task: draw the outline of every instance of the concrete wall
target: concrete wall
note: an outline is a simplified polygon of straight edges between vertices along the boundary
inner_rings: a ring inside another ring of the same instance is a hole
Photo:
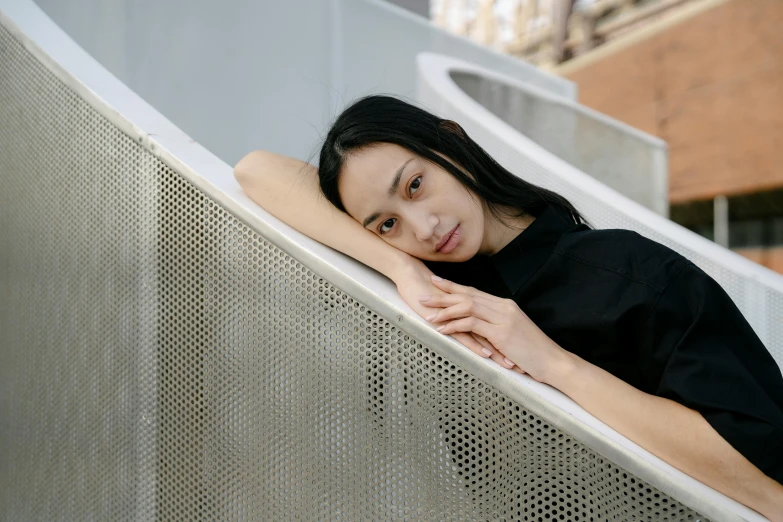
[[[329,31],[329,2],[314,0],[291,2],[262,2],[198,0],[36,0],[37,4],[75,40],[116,76],[194,138],[231,165],[247,151],[257,148],[267,148],[304,159],[315,145],[327,118],[331,95],[331,67],[326,55],[331,42]]]
[[[620,193],[668,218],[667,170],[666,147],[663,142],[575,103],[556,97],[548,97],[525,85],[512,85],[495,78],[490,78],[480,73],[456,70],[450,74],[453,81],[470,96],[488,110],[545,149]]]
[[[780,166],[783,147],[783,0],[730,0],[708,2],[712,7],[628,46],[608,44],[618,50],[597,51],[594,58],[586,57],[565,67],[565,76],[579,84],[580,102],[668,141],[670,156],[670,197],[672,203],[711,198],[719,194],[731,195],[783,186],[783,170]]]
[[[415,95],[415,55],[422,51],[436,51],[470,60],[572,99],[576,93],[572,83],[537,70],[532,66],[484,48],[432,26],[424,18],[381,0],[310,0],[249,2],[240,0],[36,0],[44,11],[104,66],[196,140],[231,165],[248,151],[261,148],[307,160],[318,148],[319,142],[332,119],[353,98],[376,91],[411,97]]]
[[[426,18],[430,18],[430,0],[386,0],[388,1]]]

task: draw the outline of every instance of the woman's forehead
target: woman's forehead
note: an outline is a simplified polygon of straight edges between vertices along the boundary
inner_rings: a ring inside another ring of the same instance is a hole
[[[393,176],[398,167],[397,163],[404,162],[416,156],[411,152],[397,144],[380,143],[362,148],[347,155],[342,174],[348,173],[361,178],[367,178],[371,181],[376,181],[381,175]]]
[[[397,145],[389,144],[379,144],[351,153],[346,159],[338,183],[341,198],[348,213],[355,217],[364,211],[370,206],[377,206],[391,199],[396,191],[390,191],[399,184],[394,182],[404,183],[403,179],[397,179],[398,175],[405,174],[409,165],[415,161],[416,157],[413,153]]]

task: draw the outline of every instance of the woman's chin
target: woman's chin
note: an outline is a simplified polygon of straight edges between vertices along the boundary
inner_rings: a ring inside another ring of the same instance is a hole
[[[445,262],[452,262],[457,263],[464,262],[469,260],[474,256],[470,255],[466,255],[462,254],[464,255],[449,255],[448,258],[443,260]]]

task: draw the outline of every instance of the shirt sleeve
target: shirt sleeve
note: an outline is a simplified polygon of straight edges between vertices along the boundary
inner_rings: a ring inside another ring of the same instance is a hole
[[[701,413],[716,431],[751,462],[773,479],[783,484],[783,379],[780,368],[726,292],[710,276],[688,261],[661,293],[651,312],[650,334],[653,339],[652,356],[664,369],[657,387],[657,395],[674,400]]]

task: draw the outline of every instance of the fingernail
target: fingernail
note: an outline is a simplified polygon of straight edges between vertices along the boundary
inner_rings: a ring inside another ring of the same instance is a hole
[[[440,332],[441,331],[445,328],[445,325],[438,327],[437,330],[438,331]]]
[[[419,301],[421,302],[429,300],[430,296],[431,295],[420,295],[419,297]]]
[[[444,280],[440,277],[436,275],[432,275],[431,278],[434,281],[441,281]]]
[[[504,358],[505,363],[513,367],[515,363],[509,359],[508,358]]]
[[[437,315],[438,314],[433,314],[426,318],[426,321],[432,321]]]
[[[488,348],[483,348],[482,351],[488,357],[492,355],[492,354],[491,350],[487,349]]]

